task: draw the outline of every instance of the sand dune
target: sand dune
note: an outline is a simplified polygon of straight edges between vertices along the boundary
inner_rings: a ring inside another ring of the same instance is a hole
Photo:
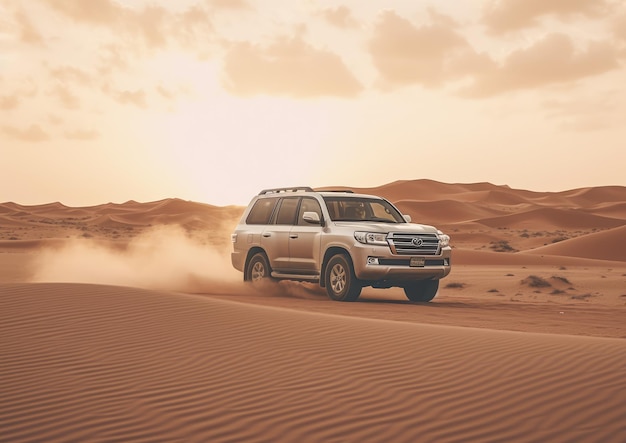
[[[610,260],[626,262],[626,225],[620,227],[567,240],[557,243],[535,249],[527,252],[534,254],[539,254],[556,256],[579,257],[591,258],[603,260]]]
[[[496,228],[500,227],[524,229],[532,228],[539,226],[547,230],[556,229],[575,229],[594,228],[603,229],[612,228],[623,225],[626,221],[587,213],[571,209],[541,208],[519,213],[497,217],[481,219],[479,222],[485,225]]]
[[[422,202],[410,200],[400,200],[393,203],[404,213],[410,214],[415,217],[416,222],[424,221],[424,223],[452,223],[465,222],[489,217],[502,213],[496,209],[482,207],[471,203],[461,202],[454,200],[443,200],[426,202]]]
[[[350,318],[249,305],[196,296],[97,285],[43,284],[0,286],[2,305],[0,312],[3,400],[0,404],[4,438],[8,441],[108,441],[112,440],[223,441],[587,441],[622,442],[626,437],[625,385],[623,375],[626,347],[623,340],[506,332]]]
[[[443,228],[453,239],[452,271],[432,304],[410,304],[400,289],[378,290],[367,288],[357,303],[333,303],[315,285],[292,282],[247,286],[229,263],[230,231],[245,208],[234,206],[221,207],[175,199],[143,203],[132,201],[73,208],[59,202],[30,206],[9,202],[0,204],[0,417],[2,441],[565,441],[626,442],[626,322],[626,187],[587,188],[551,193],[518,190],[486,183],[454,184],[417,180],[396,182],[375,188],[354,189],[385,196],[418,221]]]

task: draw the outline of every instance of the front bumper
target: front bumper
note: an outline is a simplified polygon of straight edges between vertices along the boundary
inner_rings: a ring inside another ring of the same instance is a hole
[[[451,247],[442,248],[439,255],[416,256],[410,255],[391,255],[388,247],[378,246],[358,245],[350,251],[356,276],[359,280],[370,281],[407,282],[419,280],[438,279],[443,278],[449,274],[451,269]],[[424,259],[423,266],[411,266],[411,258]]]

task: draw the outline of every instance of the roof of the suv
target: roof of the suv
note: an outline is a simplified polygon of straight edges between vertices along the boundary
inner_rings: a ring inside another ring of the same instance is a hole
[[[301,187],[279,188],[265,189],[258,193],[259,196],[288,195],[315,193],[323,197],[335,197],[337,196],[353,198],[373,198],[382,199],[381,197],[373,195],[363,194],[357,194],[350,190],[333,190],[315,191],[313,188],[302,186]]]

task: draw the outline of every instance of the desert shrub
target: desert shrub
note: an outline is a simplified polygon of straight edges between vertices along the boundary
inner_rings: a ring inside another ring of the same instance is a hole
[[[507,240],[500,240],[498,241],[489,243],[491,244],[490,248],[497,252],[517,252],[517,250],[510,245]]]
[[[464,283],[456,282],[451,282],[446,285],[446,288],[464,288],[465,286],[465,284]]]
[[[522,280],[522,283],[535,288],[547,287],[551,287],[551,284],[546,280],[538,276],[534,275],[529,275],[526,279]]]
[[[572,284],[567,278],[558,276],[553,276],[551,277],[554,281],[555,280],[559,281],[565,284],[571,285]]]
[[[491,289],[486,292],[490,293],[496,293],[500,292],[496,289]]]
[[[564,294],[565,292],[565,291],[557,289],[555,289],[549,294],[553,295],[557,295]]]
[[[560,236],[553,239],[552,239],[551,243],[557,243],[568,239],[569,238],[564,236]]]
[[[582,300],[584,300],[588,298],[594,297],[594,295],[590,293],[585,293],[587,294],[573,295],[572,294],[571,299]]]

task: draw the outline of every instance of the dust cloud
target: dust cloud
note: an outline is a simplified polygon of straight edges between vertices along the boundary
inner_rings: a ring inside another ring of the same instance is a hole
[[[230,245],[221,247],[204,244],[193,238],[181,227],[168,225],[151,228],[133,239],[126,245],[92,239],[70,239],[62,246],[42,250],[34,262],[33,282],[65,282],[98,284],[135,287],[154,290],[195,293],[235,295],[255,295],[303,298],[319,297],[323,292],[318,285],[287,281],[279,282],[268,280],[253,285],[244,283],[242,273],[232,267],[230,256]]]
[[[75,282],[138,287],[148,289],[187,292],[229,293],[243,290],[242,274],[232,267],[228,249],[199,243],[188,235],[183,228],[175,226],[159,226],[146,231],[124,245],[90,239],[70,239],[63,247],[43,250],[35,262],[35,272],[32,280],[36,282]]]

